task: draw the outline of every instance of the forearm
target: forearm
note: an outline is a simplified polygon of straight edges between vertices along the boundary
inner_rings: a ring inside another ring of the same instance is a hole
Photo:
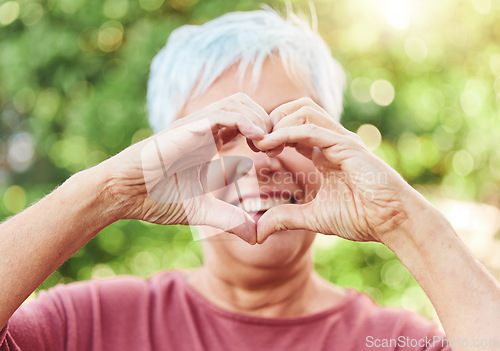
[[[467,339],[470,346],[462,349],[471,351],[473,340],[491,340],[495,339],[500,343],[500,287],[498,283],[486,269],[475,259],[444,217],[435,209],[419,196],[414,196],[410,202],[409,217],[398,230],[387,235],[384,242],[401,260],[418,282],[432,302],[449,339],[454,341]],[[492,344],[491,350],[500,348],[500,344]],[[460,350],[460,347],[454,347],[454,351]]]
[[[97,169],[91,169],[74,175],[57,189],[34,205],[0,225],[0,328],[2,328],[13,313],[20,305],[51,273],[102,229],[113,222],[116,218],[113,213],[105,207],[103,182]]]

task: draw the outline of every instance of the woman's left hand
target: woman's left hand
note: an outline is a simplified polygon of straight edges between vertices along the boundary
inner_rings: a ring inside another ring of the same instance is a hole
[[[262,139],[253,143],[259,150],[281,150],[285,147],[294,147],[297,151],[311,160],[322,175],[322,183],[313,200],[304,204],[291,204],[278,206],[270,209],[258,221],[258,242],[262,243],[268,236],[277,231],[286,230],[303,229],[336,236],[355,241],[382,241],[385,234],[399,227],[408,216],[404,206],[405,199],[409,196],[415,196],[416,192],[398,173],[372,153],[362,142],[359,136],[347,130],[332,118],[320,107],[310,99],[304,98],[281,105],[269,115],[275,124],[273,130]]]

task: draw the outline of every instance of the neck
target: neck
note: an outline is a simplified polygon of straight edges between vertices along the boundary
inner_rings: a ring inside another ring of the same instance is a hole
[[[318,276],[313,270],[313,264],[310,253],[308,253],[295,262],[291,262],[285,266],[270,268],[264,268],[246,265],[239,262],[223,263],[216,260],[210,261],[200,268],[188,274],[188,281],[198,292],[211,302],[220,307],[233,312],[270,318],[277,317],[295,317],[315,313],[330,307],[340,301],[344,293]]]

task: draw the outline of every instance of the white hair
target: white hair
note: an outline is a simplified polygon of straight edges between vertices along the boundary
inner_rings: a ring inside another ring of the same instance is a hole
[[[199,26],[185,25],[173,31],[166,44],[153,59],[149,78],[147,98],[150,124],[155,132],[159,132],[171,123],[181,111],[190,98],[202,95],[226,69],[239,62],[239,71],[243,76],[249,65],[253,65],[252,78],[254,82],[258,80],[263,62],[272,55],[279,55],[287,73],[291,79],[307,85],[313,97],[334,119],[339,120],[342,112],[343,91],[345,83],[345,74],[340,64],[331,56],[329,48],[317,32],[311,29],[306,21],[290,12],[285,19],[273,10],[260,10],[247,12],[231,12]]]

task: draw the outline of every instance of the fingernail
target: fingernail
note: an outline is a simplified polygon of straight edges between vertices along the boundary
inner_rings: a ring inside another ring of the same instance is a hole
[[[262,236],[257,235],[256,237],[257,243],[258,244],[262,244],[263,240],[262,242]]]
[[[251,241],[248,241],[250,245],[255,245],[259,242],[254,238],[256,237],[253,237],[249,240]]]

